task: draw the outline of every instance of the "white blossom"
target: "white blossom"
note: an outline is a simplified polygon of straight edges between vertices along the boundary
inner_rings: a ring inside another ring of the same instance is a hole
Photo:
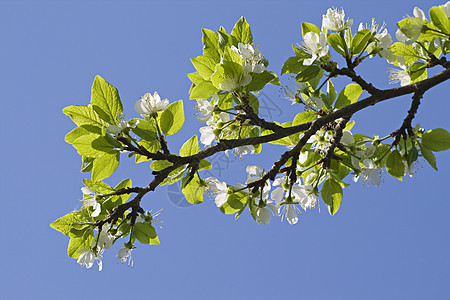
[[[115,256],[124,263],[127,263],[129,267],[133,267],[134,263],[132,256],[132,249],[129,248],[125,246],[124,246],[117,252],[119,253]]]
[[[231,48],[234,52],[240,55],[243,60],[243,67],[246,72],[260,73],[264,72],[265,66],[262,62],[264,57],[261,52],[258,48],[254,49],[252,45],[248,44],[238,43],[238,49],[233,45]]]
[[[354,183],[355,181],[356,183],[361,175],[365,181],[369,181],[372,185],[379,186],[381,183],[381,178],[379,174],[380,171],[378,169],[376,165],[373,161],[372,159],[363,159],[363,164],[365,168],[362,168],[360,173],[359,174],[354,176],[353,179]]]
[[[392,69],[390,70],[390,74],[389,76],[391,80],[391,84],[394,84],[400,82],[401,86],[405,86],[410,84],[411,83],[411,79],[408,73],[406,65],[400,64],[401,69]]]
[[[100,214],[101,210],[101,206],[100,203],[98,203],[96,199],[95,192],[90,189],[91,188],[86,187],[82,187],[81,189],[83,194],[84,194],[83,200],[86,206],[92,206],[93,210],[92,217],[96,217]]]
[[[99,267],[99,271],[103,270],[102,269],[102,254],[99,252],[96,253],[91,250],[83,249],[86,250],[82,252],[79,257],[77,261],[81,266],[86,266],[86,268],[90,268],[92,267],[95,260],[97,260],[97,263]]]
[[[301,48],[312,57],[307,59],[303,60],[303,65],[311,65],[316,59],[324,56],[328,53],[329,49],[327,42],[325,33],[321,32],[319,36],[316,32],[307,32],[304,37],[304,46]]]
[[[151,93],[147,93],[143,96],[135,103],[134,107],[135,109],[142,117],[147,118],[151,116],[160,111],[164,111],[168,106],[169,104],[169,100],[167,99],[162,100],[157,92],[155,92],[152,96]]]
[[[215,198],[215,203],[217,207],[220,207],[227,201],[228,197],[228,187],[226,183],[222,182],[217,179],[213,177],[210,177],[206,179],[208,189]]]
[[[126,128],[130,127],[127,122],[126,117],[122,115],[118,117],[117,122],[116,124],[109,125],[107,129],[106,127],[106,131],[111,134],[117,135],[123,132]],[[137,123],[132,126],[133,129],[135,127]]]
[[[389,63],[393,63],[396,61],[396,57],[388,47],[393,43],[392,38],[385,27],[387,24],[383,23],[380,28],[378,24],[376,24],[375,19],[372,19],[371,27],[365,27],[370,29],[376,40],[368,45],[366,51],[372,58],[375,54],[379,54],[381,57],[386,59]],[[358,31],[365,29],[363,23],[360,23]]]
[[[353,23],[353,19],[352,19],[345,21],[345,13],[343,9],[339,10],[335,8],[329,8],[326,15],[323,15],[322,23],[322,27],[329,30],[339,32],[347,29],[350,28]]]

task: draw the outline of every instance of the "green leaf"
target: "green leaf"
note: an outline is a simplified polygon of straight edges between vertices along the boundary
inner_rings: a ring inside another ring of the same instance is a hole
[[[427,79],[427,64],[423,62],[416,62],[408,68],[408,73],[411,79],[411,83],[414,83]]]
[[[200,83],[195,85],[191,91],[190,90],[190,95],[189,99],[207,99],[211,98],[211,95],[216,94],[220,91],[216,88],[211,81],[203,81]]]
[[[330,214],[333,215],[338,211],[340,207],[343,194],[341,185],[333,179],[332,178],[328,178],[324,183],[322,187],[321,194],[321,196],[323,200],[327,206]]]
[[[77,105],[73,105],[67,107],[63,109],[63,113],[70,117],[74,123],[78,126],[85,125],[93,125],[100,128],[109,126],[108,124],[100,118],[98,114],[93,109],[92,105],[84,106]]]
[[[69,257],[71,257],[75,259],[78,259],[81,254],[84,250],[85,249],[87,250],[91,248],[91,245],[94,237],[92,229],[88,229],[84,231],[82,235],[78,236],[71,237],[69,242],[68,249],[68,253]]]
[[[238,46],[238,42],[236,38],[237,37],[232,36],[226,32],[224,28],[222,26],[218,32],[218,38],[220,49],[224,50],[226,47],[230,47],[233,45]]]
[[[137,239],[140,243],[144,244],[159,245],[160,243],[159,239],[154,228],[151,224],[147,222],[143,223],[141,222],[137,222],[134,226],[132,230],[132,237],[133,239]]]
[[[244,17],[241,17],[237,22],[232,30],[231,35],[235,37],[238,41],[243,43],[246,44],[251,44],[253,41],[253,39],[249,24],[247,22]]]
[[[370,29],[364,29],[362,30],[357,32],[354,36],[351,42],[351,46],[350,49],[352,54],[358,54],[362,52],[366,47],[368,43],[372,36],[372,33]]]
[[[340,92],[335,104],[335,108],[340,109],[346,106],[354,103],[357,102],[357,101],[363,90],[362,89],[358,84],[353,84],[353,83],[348,85]]]
[[[50,224],[50,227],[62,233],[67,236],[70,236],[70,233],[75,223],[92,223],[93,225],[93,220],[90,216],[89,211],[85,208],[78,211],[71,212],[65,216],[61,217]],[[91,225],[87,224],[78,229],[90,226]]]
[[[71,144],[78,138],[84,135],[93,133],[99,135],[103,134],[102,133],[102,129],[98,127],[91,125],[83,125],[79,127],[77,127],[68,133],[67,133],[65,137],[65,141],[70,144]]]
[[[338,34],[333,33],[327,35],[327,40],[328,42],[332,47],[335,51],[343,56],[345,56],[345,47],[342,39],[340,35]]]
[[[450,21],[443,7],[432,7],[429,11],[430,18],[433,24],[441,31],[445,34],[449,34],[450,32]]]
[[[188,176],[185,177],[181,180],[182,192],[186,198],[187,201],[192,204],[198,204],[203,202],[203,197],[205,189],[203,185],[201,183],[200,179],[197,174],[194,174],[194,176],[192,180],[186,185],[187,179],[188,181]]]
[[[112,154],[116,152],[117,145],[111,145],[110,141],[105,137],[93,134],[88,134],[80,137],[75,140],[72,144],[76,148],[78,153],[83,156],[94,158],[100,157],[106,153]]]
[[[97,75],[94,80],[92,87],[91,96],[91,103],[94,109],[100,117],[102,119],[107,122],[111,124],[115,124],[115,120],[123,113],[123,109],[121,101],[119,95],[118,90],[106,81],[101,77]]]
[[[201,151],[201,150],[198,143],[198,139],[197,135],[194,135],[194,136],[184,143],[180,150],[180,156],[187,157],[185,156],[190,156],[196,154]]]
[[[388,156],[386,162],[386,168],[389,174],[401,180],[405,174],[405,166],[403,162],[403,159],[401,155],[397,149],[394,149]]]
[[[329,100],[330,103],[329,103],[331,106],[336,99],[337,95],[337,93],[331,80],[328,80],[327,85],[327,96]]]
[[[200,84],[199,83],[204,81],[204,80],[200,75],[198,72],[195,72],[187,74],[188,78],[192,81],[192,83],[196,85],[196,84]]]
[[[132,132],[134,133],[142,139],[148,141],[152,142],[152,141],[156,140],[157,135],[156,131],[156,127],[154,124],[144,120],[136,118],[137,119],[132,119],[130,120],[130,124],[136,124],[134,128],[131,128]]]
[[[205,56],[199,56],[195,58],[190,59],[192,60],[191,61],[198,73],[204,80],[209,81],[215,70],[216,61],[212,58]]]
[[[92,181],[98,181],[102,180],[111,176],[117,168],[119,164],[120,160],[120,155],[119,151],[115,151],[117,152],[111,154],[107,153],[101,156],[96,158],[93,163],[92,174]]]
[[[321,70],[320,67],[311,65],[312,66],[303,66],[297,76],[295,77],[297,81],[301,82],[305,82],[309,81],[313,79],[319,75]]]
[[[262,90],[265,86],[267,84],[275,78],[275,77],[271,72],[265,71],[262,73],[252,73],[252,80],[248,85],[247,87],[248,91],[255,91]]]
[[[320,29],[315,25],[310,23],[304,22],[301,24],[302,32],[302,37],[304,37],[306,33],[311,32],[313,32],[317,34],[318,35],[320,35]]]
[[[430,165],[431,166],[437,171],[438,171],[436,160],[435,156],[432,151],[426,148],[420,143],[418,143],[420,148],[421,154]]]
[[[172,163],[166,160],[158,160],[151,163],[150,168],[157,172],[158,172],[168,167],[172,166]]]
[[[312,121],[314,121],[318,116],[315,111],[305,111],[307,112],[302,112],[297,114],[294,119],[292,123],[292,127],[293,126],[305,123]]]
[[[92,171],[93,164],[94,158],[86,157],[82,157],[82,166],[80,172],[88,172]]]
[[[165,109],[161,115],[160,122],[161,130],[167,135],[172,135],[176,133],[180,130],[184,123],[185,119],[183,105],[183,100],[178,100],[180,101],[175,102],[168,106],[166,110]]]
[[[199,162],[199,170],[205,170],[210,169],[212,168],[212,164],[208,161],[204,159]]]
[[[405,64],[409,66],[419,59],[423,59],[419,53],[416,48],[410,45],[404,44],[405,43],[396,42],[387,48],[392,51],[394,55],[404,57],[405,61]]]
[[[240,192],[238,192],[232,194],[228,196],[227,200],[220,208],[221,212],[225,214],[233,214],[238,212],[244,208],[248,200],[248,195],[244,193]]]
[[[203,55],[209,57],[210,57],[216,61],[216,62],[220,62],[220,58],[221,56],[219,52],[219,38],[218,33],[212,31],[208,29],[202,29]]]
[[[450,149],[450,134],[446,130],[441,128],[437,128],[437,129],[430,130],[423,134],[422,137],[422,143],[423,147],[436,152],[442,151]]]
[[[109,194],[114,192],[115,190],[107,184],[101,181],[95,181],[91,179],[83,179],[83,181],[84,185],[93,191],[98,193],[101,194]]]

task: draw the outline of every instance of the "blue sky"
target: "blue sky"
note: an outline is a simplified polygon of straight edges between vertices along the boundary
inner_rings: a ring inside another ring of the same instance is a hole
[[[161,246],[139,246],[133,252],[136,266],[130,268],[117,262],[115,256],[121,244],[104,253],[104,270],[82,268],[66,254],[68,238],[48,227],[52,221],[80,206],[82,180],[85,174],[79,172],[80,158],[72,146],[64,142],[64,135],[75,126],[62,112],[63,107],[75,104],[85,105],[89,102],[91,84],[96,74],[100,75],[118,88],[128,118],[138,117],[132,106],[144,93],[158,91],[163,98],[184,100],[187,123],[179,133],[168,140],[171,148],[177,149],[202,126],[195,118],[194,102],[188,100],[189,80],[185,74],[195,71],[189,59],[201,55],[201,28],[217,29],[221,25],[230,30],[239,17],[245,15],[252,28],[254,39],[270,63],[269,70],[279,73],[283,62],[292,54],[291,43],[301,43],[300,24],[305,21],[321,25],[321,16],[332,6],[344,8],[347,16],[354,19],[354,29],[361,22],[370,23],[372,16],[380,23],[386,20],[389,33],[395,33],[395,23],[418,5],[426,11],[438,1],[370,1],[362,6],[361,1],[248,1],[243,2],[227,1],[152,2],[148,1],[4,1],[0,3],[1,66],[0,71],[2,114],[2,215],[0,258],[0,295],[2,299],[58,299],[143,297],[165,299],[260,299],[288,298],[303,299],[442,299],[450,294],[450,229],[448,185],[450,176],[450,152],[437,153],[439,172],[434,171],[424,160],[413,179],[407,178],[402,183],[385,174],[381,187],[363,186],[360,182],[345,189],[343,203],[339,212],[331,218],[322,202],[320,208],[303,213],[295,227],[275,219],[268,227],[255,223],[246,212],[238,221],[220,213],[211,200],[197,206],[185,206],[175,190],[164,186],[144,198],[143,206],[154,211],[161,209],[162,230],[158,228]],[[357,115],[353,132],[386,135],[399,127],[409,107],[410,97],[403,97],[382,103]],[[416,120],[426,129],[441,127],[450,130],[448,83],[444,84],[426,93]],[[230,182],[245,181],[245,166],[257,163],[267,169],[284,151],[282,147],[266,146],[262,155],[227,161],[221,157],[213,158],[220,166],[210,172]],[[271,87],[264,92],[266,117],[288,122],[302,108],[290,106],[288,101],[279,97],[279,88]],[[107,182],[114,185],[127,176],[133,180],[133,185],[146,185],[152,178],[148,166],[134,164],[123,159],[117,173]],[[389,88],[387,65],[379,59],[357,69],[380,88]]]

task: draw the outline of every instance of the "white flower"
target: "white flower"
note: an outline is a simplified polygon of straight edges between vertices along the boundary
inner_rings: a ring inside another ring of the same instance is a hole
[[[106,130],[108,133],[116,135],[120,134],[122,131],[129,127],[125,115],[124,117],[123,115],[118,117],[117,122],[116,124],[110,125],[109,126]]]
[[[198,117],[197,119],[202,122],[208,124],[206,125],[210,125],[214,122],[214,117],[213,113],[217,103],[219,99],[217,94],[213,95],[212,96],[212,100],[211,102],[207,100],[201,99],[197,99],[197,108],[200,112],[202,115],[202,117]]]
[[[82,187],[81,189],[83,194],[84,194],[83,200],[86,206],[92,206],[94,211],[93,210],[92,217],[96,217],[100,214],[101,210],[101,204],[96,201],[95,192],[90,189],[91,188],[86,187]]]
[[[413,10],[413,14],[415,18],[409,18],[410,23],[407,25],[396,31],[396,36],[399,41],[404,42],[408,44],[412,44],[416,41],[420,34],[424,25],[426,18],[425,14],[420,8],[416,7]]]
[[[401,86],[405,86],[410,84],[411,83],[411,79],[408,73],[406,65],[400,64],[400,67],[403,69],[392,69],[390,70],[390,74],[389,76],[391,80],[391,84],[394,84],[400,82]]]
[[[308,99],[307,102],[307,103],[316,107],[320,109],[324,106],[324,103],[321,97],[313,94],[311,94]]]
[[[270,223],[271,219],[271,215],[270,211],[272,211],[274,215],[278,216],[278,210],[275,205],[271,204],[266,204],[266,206],[264,207],[257,207],[255,217],[257,223],[264,223],[262,224],[267,225]]]
[[[213,177],[206,178],[208,190],[212,193],[215,198],[215,203],[217,207],[220,207],[227,201],[228,197],[228,187],[226,183],[220,181]]]
[[[252,79],[251,75],[247,74],[241,74],[238,79],[234,78],[226,77],[224,78],[222,83],[219,84],[221,90],[226,91],[232,92],[238,89],[239,89],[239,87],[248,85],[251,81]]]
[[[443,5],[443,7],[448,18],[450,18],[450,1],[447,1],[449,2],[445,2],[447,3]]]
[[[97,254],[95,253],[91,250],[84,249],[85,251],[81,253],[77,261],[81,266],[86,266],[86,268],[91,268],[96,259],[99,267],[99,271],[103,270],[102,269],[102,254],[98,252]]]
[[[252,154],[254,154],[255,150],[254,146],[252,145],[247,145],[238,147],[232,149],[236,157],[242,158],[243,155]],[[225,150],[225,153],[227,157],[229,157],[229,153],[228,150]]]
[[[301,103],[300,97],[300,93],[306,93],[309,89],[309,88],[308,84],[304,82],[300,82],[296,80],[294,82],[295,89],[295,93],[287,87],[287,86],[283,88],[282,92],[285,99],[289,100],[294,103]]]
[[[313,57],[303,60],[303,65],[311,65],[316,59],[324,56],[328,53],[329,47],[327,43],[326,36],[324,32],[320,32],[320,37],[317,33],[311,32],[307,32],[304,37],[304,46],[301,48],[306,52]]]
[[[127,262],[127,263],[129,267],[133,267],[134,263],[132,256],[132,249],[129,248],[125,246],[123,246],[118,252],[117,256],[116,257],[123,262]]]
[[[278,209],[278,213],[282,216],[282,221],[284,216],[289,224],[293,225],[297,223],[298,221],[298,214],[299,210],[296,206],[296,203],[283,203],[283,196],[285,191],[282,187],[278,187],[271,193],[271,197],[275,202]]]
[[[365,181],[371,181],[369,182],[373,185],[378,186],[381,184],[381,178],[379,174],[379,172],[376,165],[375,164],[372,159],[363,159],[363,164],[365,168],[362,169],[360,174],[353,177],[353,181],[356,183],[361,175]]]
[[[412,165],[408,165],[408,162],[404,160],[403,162],[405,166],[405,173],[409,175],[411,178],[414,177],[415,173],[415,170],[414,163],[410,164]]]
[[[240,55],[243,60],[243,67],[246,72],[260,73],[264,72],[265,66],[262,62],[263,56],[258,48],[254,49],[252,45],[248,44],[239,43],[237,48],[233,45],[231,48],[234,52]]]
[[[372,58],[375,54],[379,54],[383,58],[387,59],[389,63],[393,63],[396,61],[396,57],[388,47],[393,43],[392,38],[385,27],[387,24],[383,23],[380,28],[378,24],[376,24],[375,19],[372,19],[372,23],[370,28],[366,28],[370,29],[375,38],[375,41],[369,44],[366,50],[369,55],[370,53]],[[365,28],[361,22],[357,31],[363,30]]]
[[[332,31],[342,31],[348,29],[353,23],[353,19],[352,19],[345,21],[345,13],[343,9],[342,10],[338,10],[334,7],[333,9],[329,8],[326,15],[323,15],[322,23],[322,27]]]
[[[164,110],[168,107],[169,103],[168,99],[161,100],[159,95],[156,91],[152,96],[151,93],[147,93],[143,96],[135,103],[134,107],[137,112],[144,118],[149,117],[160,111]]]
[[[216,137],[214,133],[214,129],[213,128],[209,126],[204,126],[206,127],[201,127],[199,130],[201,135],[200,138],[201,143],[202,143],[207,146],[211,145],[211,144],[215,139]]]
[[[316,202],[316,196],[314,192],[314,188],[311,185],[307,184],[300,184],[298,185],[294,185],[292,188],[292,194],[294,198],[300,205],[303,209],[304,210],[314,207]]]
[[[355,143],[355,140],[351,132],[346,130],[344,130],[340,142],[344,145],[351,145]]]
[[[98,237],[95,237],[92,243],[93,248],[97,242],[97,250],[100,251],[105,250],[103,249],[108,249],[113,245],[115,237],[111,235],[108,231],[109,230],[109,226],[105,224],[104,226],[103,224],[102,231],[101,230],[99,234],[98,232]]]

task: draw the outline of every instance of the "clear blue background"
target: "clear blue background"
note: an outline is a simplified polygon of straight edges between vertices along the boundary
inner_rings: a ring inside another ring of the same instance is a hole
[[[79,173],[80,159],[73,147],[64,142],[64,135],[75,126],[60,110],[72,104],[86,105],[90,99],[90,88],[95,75],[99,74],[119,89],[127,117],[137,117],[132,106],[143,93],[158,91],[163,98],[184,99],[187,122],[179,134],[169,139],[169,146],[175,151],[202,126],[195,118],[195,101],[188,101],[189,81],[186,74],[194,71],[189,59],[202,54],[201,28],[217,29],[221,24],[229,31],[240,16],[244,15],[252,27],[254,39],[270,62],[269,69],[279,73],[283,62],[292,54],[291,43],[301,43],[300,24],[304,21],[321,25],[321,17],[330,6],[344,7],[346,15],[354,19],[354,32],[360,22],[369,23],[374,16],[379,24],[386,20],[389,32],[394,36],[396,22],[418,5],[426,11],[433,5],[442,3],[431,1],[248,1],[186,1],[182,2],[120,1],[0,1],[0,22],[1,150],[2,166],[1,178],[0,299],[118,299],[122,298],[193,299],[447,299],[450,294],[450,235],[449,202],[450,152],[437,153],[439,172],[434,171],[423,159],[415,177],[402,183],[385,174],[381,187],[364,186],[359,182],[345,189],[341,210],[332,218],[324,205],[302,214],[296,226],[274,219],[268,227],[255,223],[246,212],[236,222],[232,216],[222,215],[211,200],[199,206],[179,207],[164,185],[144,198],[143,206],[154,211],[164,208],[161,215],[160,246],[139,246],[133,251],[135,266],[130,268],[117,262],[116,256],[120,243],[104,253],[104,270],[82,268],[66,254],[68,238],[50,228],[48,223],[81,206],[81,180],[86,174]],[[386,135],[399,127],[410,105],[410,97],[400,97],[370,108],[356,116],[358,123],[353,132]],[[426,129],[441,127],[450,130],[448,82],[426,93],[416,119]],[[282,147],[264,146],[265,154],[221,163],[226,170],[211,170],[231,183],[246,180],[245,166],[257,163],[267,169],[286,150]],[[279,97],[279,87],[269,87],[266,92],[266,113],[278,120],[287,121],[302,109]],[[144,185],[153,179],[146,164],[136,166],[124,157],[118,171],[107,183],[114,185],[127,176],[133,180],[133,185]],[[381,59],[357,68],[379,88],[389,88],[387,66]]]

